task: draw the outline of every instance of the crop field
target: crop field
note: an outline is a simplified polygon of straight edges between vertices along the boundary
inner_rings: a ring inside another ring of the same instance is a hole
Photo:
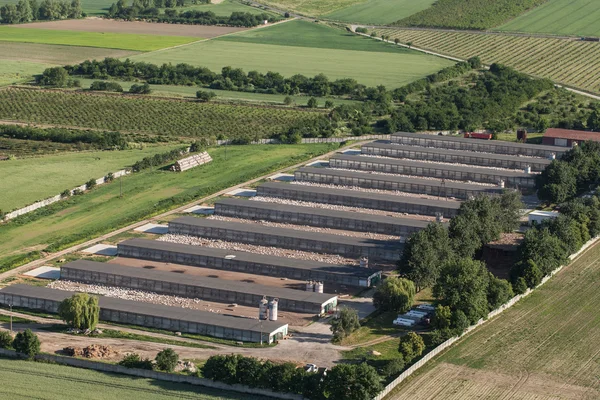
[[[373,24],[386,25],[407,17],[418,12],[428,8],[436,1],[434,0],[367,0],[324,15],[325,18],[341,21],[368,24]]]
[[[174,206],[183,204],[237,184],[320,155],[338,148],[338,144],[311,144],[309,145],[273,145],[227,146],[207,150],[214,161],[183,173],[175,173],[158,169],[142,171],[123,178],[123,199],[119,198],[120,188],[118,182],[97,187],[91,193],[80,196],[76,196],[43,209],[42,216],[36,217],[36,213],[24,216],[28,220],[0,225],[0,270],[7,265],[9,259],[33,251],[41,250],[50,245],[55,249],[99,235],[142,219],[152,214],[166,211]]]
[[[22,24],[11,26],[12,28],[53,30],[87,32],[128,34],[191,37],[199,39],[204,38],[210,38],[234,32],[244,31],[246,28],[220,26],[192,25],[160,23],[154,23],[138,21],[123,21],[103,19],[78,19],[74,20],[65,20],[38,22],[27,24]]]
[[[193,42],[199,38],[180,36],[170,36],[148,35],[90,32],[84,32],[23,28],[12,26],[0,26],[0,41],[65,45],[93,47],[139,51],[151,51]]]
[[[107,57],[122,58],[133,55],[138,54],[138,52],[132,51],[75,46],[53,45],[30,43],[6,42],[0,41],[0,60],[6,60],[58,65],[62,65],[78,63],[90,59],[103,59]],[[7,70],[2,67],[2,71]]]
[[[473,399],[534,399],[539,400],[562,399],[600,399],[600,349],[597,344],[600,333],[600,315],[597,311],[600,300],[598,285],[600,278],[600,245],[596,245],[542,287],[510,309],[478,329],[457,345],[436,359],[401,386],[386,399],[394,400]]]
[[[93,400],[105,400],[123,398],[134,400],[161,400],[176,399],[213,400],[238,399],[259,400],[260,397],[244,394],[211,389],[203,387],[172,383],[132,377],[58,365],[6,359],[0,359],[0,379],[3,383],[0,387],[0,397],[13,400],[30,399],[58,400],[68,398],[81,398]]]
[[[509,0],[438,0],[431,7],[400,20],[393,24],[401,26],[430,27],[485,30],[502,24],[547,1],[548,0],[523,0],[519,1]]]
[[[107,174],[131,165],[142,158],[183,146],[181,145],[158,146],[149,147],[139,150],[74,152],[57,155],[11,160],[0,163],[0,174],[3,178],[0,182],[0,209],[6,211],[25,206],[39,200],[56,195],[63,191],[85,183],[90,179],[97,179]]]
[[[551,0],[501,26],[497,29],[504,31],[515,31],[531,33],[544,33],[566,35],[600,36],[600,2],[593,0]]]
[[[149,133],[177,137],[217,136],[222,133],[231,139],[246,135],[252,138],[261,138],[285,131],[295,122],[308,120],[318,117],[319,112],[277,108],[222,104],[212,104],[153,98],[60,91],[37,90],[14,88],[8,88],[0,91],[0,119],[37,123],[43,123],[121,131]]]
[[[178,7],[177,9],[182,11],[193,10],[197,10],[205,12],[212,11],[218,16],[228,16],[235,12],[241,12],[255,14],[260,14],[264,13],[276,15],[266,10],[263,10],[259,8],[245,5],[240,2],[233,0],[225,0],[215,4],[190,4],[183,7]]]
[[[101,15],[106,13],[114,1],[112,0],[81,0],[82,9],[88,16]],[[0,0],[0,6],[6,4],[17,4],[19,0]]]
[[[282,10],[291,11],[310,16],[319,16],[363,2],[365,0],[260,0],[259,3],[267,4]]]
[[[18,83],[31,80],[34,75],[42,73],[44,69],[51,66],[43,64],[24,61],[10,60],[2,59],[2,55],[0,55],[0,86],[11,85],[9,84]]]
[[[288,77],[298,73],[310,76],[323,73],[331,79],[344,78],[353,78],[366,86],[384,85],[390,88],[398,87],[449,66],[453,62],[411,51],[405,51],[391,44],[378,43],[368,38],[351,36],[341,31],[311,23],[294,21],[267,28],[249,31],[225,37],[153,53],[142,54],[132,57],[132,60],[161,64],[166,62],[185,63],[204,66],[219,72],[223,66],[240,67],[247,71],[256,70],[261,72],[274,71]]]
[[[421,30],[383,29],[377,31],[378,35],[384,34],[389,35],[391,39],[397,38],[403,43],[412,42],[414,46],[465,59],[478,55],[485,64],[500,63],[510,66],[520,71],[539,77],[548,78],[559,83],[596,93],[600,93],[600,47],[597,43],[562,39],[493,34],[485,34],[454,32],[445,32]]]

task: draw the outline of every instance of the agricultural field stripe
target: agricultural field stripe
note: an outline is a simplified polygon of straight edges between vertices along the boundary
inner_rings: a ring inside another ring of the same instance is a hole
[[[17,28],[6,26],[0,26],[0,41],[33,43],[78,46],[105,48],[148,52],[194,42],[202,39],[197,37],[175,36],[146,35],[115,33],[88,32]]]

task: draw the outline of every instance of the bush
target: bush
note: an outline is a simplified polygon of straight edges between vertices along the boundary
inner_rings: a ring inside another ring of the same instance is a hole
[[[364,34],[368,34],[368,29],[364,27],[359,27],[355,29],[355,32]]]
[[[379,284],[373,296],[373,303],[376,308],[386,311],[392,311],[400,313],[405,313],[410,309],[413,303],[415,294],[415,287],[413,282],[407,279],[395,277],[389,277]]]
[[[60,196],[63,198],[67,198],[71,196],[71,191],[72,190],[66,189],[62,192],[61,192]]]
[[[177,364],[179,359],[179,355],[173,350],[168,348],[158,353],[155,359],[157,368],[163,371],[168,372],[173,372]]]
[[[96,187],[97,184],[95,179],[91,179],[85,184],[86,190],[91,190]]]
[[[334,104],[332,100],[326,100],[325,103],[324,107],[328,109],[334,108]]]
[[[425,348],[425,345],[422,337],[414,332],[410,332],[401,338],[399,346],[399,351],[402,355],[404,360],[409,363],[415,358],[421,355]]]
[[[118,364],[127,368],[133,368],[149,370],[153,370],[153,365],[151,360],[147,358],[143,360],[138,354],[134,353],[128,353]]]
[[[119,92],[123,92],[123,89],[121,85],[116,82],[94,81],[90,86],[90,90],[95,91],[102,91]]]
[[[312,97],[310,97],[307,103],[307,107],[310,108],[317,108],[318,106],[318,102],[316,98]]]
[[[210,91],[206,91],[200,90],[196,92],[196,96],[199,101],[204,102],[208,102],[217,96],[214,92]]]
[[[405,368],[405,363],[403,357],[399,357],[389,361],[382,369],[382,375],[386,377],[386,378],[390,378],[395,376],[399,374]]]
[[[292,97],[288,96],[286,96],[283,101],[284,105],[288,105],[288,106],[293,104],[294,101],[293,101]]]
[[[14,339],[9,331],[0,331],[0,348],[7,349],[11,348]]]
[[[41,345],[39,339],[30,329],[26,329],[25,331],[17,333],[14,340],[12,344],[13,348],[18,352],[26,355],[30,358],[32,358],[40,352]]]
[[[134,84],[130,87],[129,92],[129,93],[134,94],[150,94],[152,91],[148,83],[145,83],[140,85],[138,84]]]
[[[350,308],[344,307],[339,311],[339,315],[332,320],[330,328],[333,334],[332,342],[337,343],[339,342],[356,330],[360,328],[360,324],[358,314],[356,310]]]

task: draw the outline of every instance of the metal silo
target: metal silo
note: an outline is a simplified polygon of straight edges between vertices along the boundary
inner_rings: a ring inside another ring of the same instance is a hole
[[[277,321],[278,317],[278,300],[279,299],[275,298],[270,301],[268,306],[269,314],[269,320],[273,321]]]
[[[314,291],[318,293],[323,293],[324,289],[324,285],[323,282],[316,282],[315,285],[315,289]]]
[[[259,303],[259,319],[262,320],[267,320],[269,316],[269,309],[268,300],[264,296],[261,301]]]

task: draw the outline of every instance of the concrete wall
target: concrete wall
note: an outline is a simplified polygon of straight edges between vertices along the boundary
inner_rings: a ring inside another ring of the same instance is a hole
[[[529,156],[532,157],[541,157],[546,158],[557,151],[538,147],[535,145],[520,147],[506,145],[504,141],[489,140],[467,139],[459,141],[457,140],[444,140],[444,136],[430,135],[423,135],[420,138],[391,135],[391,142],[400,144],[427,147],[433,147],[443,149],[448,149],[500,154]]]
[[[383,158],[380,163],[371,159],[368,161],[337,159],[332,157],[329,161],[330,167],[337,168],[346,168],[364,171],[372,171],[408,175],[465,181],[498,184],[501,180],[505,181],[507,187],[520,187],[531,188],[535,186],[535,175],[524,176],[520,177],[504,173],[500,170],[481,168],[474,168],[468,171],[451,170],[441,165],[432,164],[426,168],[421,165],[416,166],[400,165],[385,163]]]
[[[233,303],[250,306],[258,306],[259,302],[264,296],[260,295],[213,288],[166,282],[150,279],[146,279],[131,277],[127,277],[105,273],[94,272],[77,269],[72,269],[64,265],[61,269],[61,279],[76,281],[93,284],[129,288],[185,297],[196,298],[212,301],[222,302],[230,304]],[[324,310],[322,304],[318,304],[279,297],[279,301],[278,306],[280,310],[306,313],[321,314]],[[264,293],[264,295],[269,295],[269,293]]]
[[[156,261],[181,264],[206,268],[231,271],[299,280],[313,280],[352,286],[367,286],[365,277],[365,285],[361,284],[359,277],[348,274],[338,273],[332,273],[315,269],[308,269],[246,261],[235,259],[227,259],[219,257],[212,257],[153,249],[140,248],[135,246],[125,245],[121,243],[118,246],[120,256]]]
[[[40,354],[35,356],[35,360],[50,362],[74,367],[137,377],[177,383],[184,383],[197,386],[201,386],[219,390],[231,391],[249,394],[289,400],[303,400],[303,396],[287,393],[280,393],[265,389],[251,388],[240,384],[230,385],[220,382],[193,376],[138,369],[122,367],[123,366],[89,360],[61,356],[49,354]],[[0,348],[0,355],[13,358],[22,358],[22,356],[14,351]]]
[[[402,225],[394,222],[394,218],[389,218],[390,223],[352,218],[347,218],[336,216],[331,216],[318,215],[302,212],[294,212],[271,209],[255,208],[251,207],[253,202],[246,201],[247,205],[242,206],[217,203],[215,205],[215,214],[217,215],[248,219],[261,220],[329,228],[356,231],[402,236],[407,236],[422,229],[419,227]]]
[[[484,153],[474,153],[467,155],[458,155],[450,153],[443,153],[427,151],[427,148],[415,147],[409,150],[383,147],[378,147],[367,144],[361,147],[362,153],[366,155],[374,155],[408,159],[432,161],[473,165],[522,170],[529,165],[533,171],[542,172],[548,164],[546,159],[523,158],[523,160],[505,160],[492,158]]]
[[[349,176],[329,175],[326,168],[321,172],[311,172],[299,170],[295,171],[295,180],[300,181],[349,186],[359,187],[372,189],[400,191],[410,193],[423,194],[445,198],[450,197],[467,200],[471,196],[475,196],[482,193],[486,193],[487,189],[492,189],[485,187],[475,187],[471,190],[467,189],[452,187],[448,184],[442,185],[440,181],[431,180],[430,183],[424,180],[422,184],[404,183],[386,179],[386,175],[366,174],[364,178],[360,178]]]
[[[257,196],[274,197],[303,201],[363,208],[367,208],[394,212],[434,216],[440,213],[446,217],[451,218],[457,215],[457,209],[453,208],[446,208],[442,206],[434,206],[422,204],[414,204],[402,202],[402,198],[385,200],[376,198],[370,198],[356,197],[339,193],[325,193],[296,191],[293,184],[285,188],[277,189],[261,186],[257,187]]]
[[[106,308],[100,308],[100,320],[155,328],[197,334],[230,340],[249,342],[261,342],[261,333],[239,329],[235,329],[193,322],[139,314],[117,310],[113,310]],[[8,294],[0,293],[0,304],[9,305],[35,310],[42,310],[51,313],[58,313],[59,301],[46,300]],[[270,343],[277,339],[265,331],[263,334],[263,341]]]
[[[358,243],[354,244],[330,241],[322,236],[315,234],[313,239],[288,236],[288,237],[259,232],[237,230],[207,226],[190,225],[171,221],[169,224],[169,233],[174,234],[196,236],[212,239],[284,248],[321,253],[336,254],[357,259],[363,257],[397,261],[400,256],[400,250],[396,249],[391,249],[387,247],[363,246]]]

